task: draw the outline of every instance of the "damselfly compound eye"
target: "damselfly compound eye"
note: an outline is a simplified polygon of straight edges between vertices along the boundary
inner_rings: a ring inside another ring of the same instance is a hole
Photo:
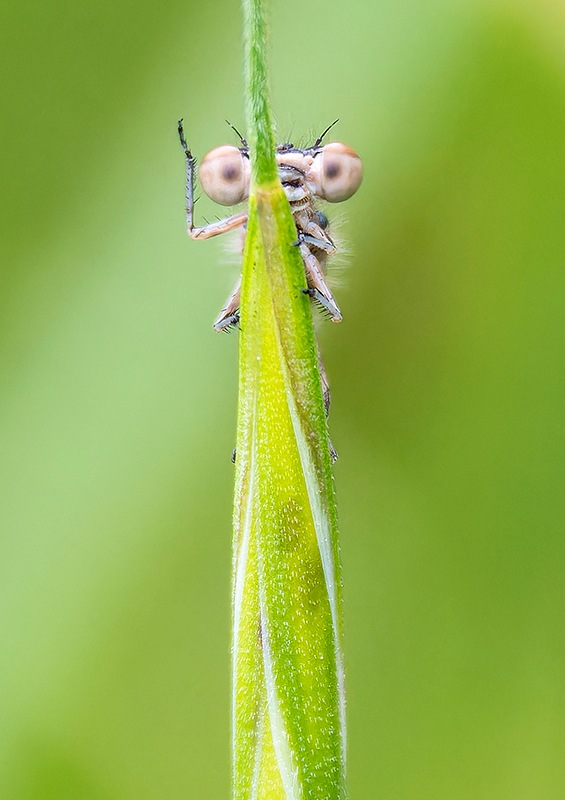
[[[360,158],[355,151],[342,143],[332,142],[322,147],[319,153],[315,155],[308,176],[309,182],[313,185],[314,193],[319,197],[333,203],[345,201],[356,192],[362,182],[362,166]]]
[[[199,173],[200,184],[205,193],[216,203],[227,206],[235,205],[242,202],[248,197],[250,178],[250,161],[236,146],[224,145],[214,149],[205,156],[200,166]]]

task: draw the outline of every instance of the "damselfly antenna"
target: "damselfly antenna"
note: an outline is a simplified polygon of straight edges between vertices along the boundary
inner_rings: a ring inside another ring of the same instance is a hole
[[[248,144],[246,140],[239,131],[230,121],[226,119],[225,121],[229,126],[236,134],[239,138],[241,142],[243,148],[247,150],[248,148]]]
[[[339,118],[335,120],[323,131],[323,132],[318,138],[315,142],[311,149],[315,149],[315,148],[319,147],[323,139],[330,130],[339,122]]]

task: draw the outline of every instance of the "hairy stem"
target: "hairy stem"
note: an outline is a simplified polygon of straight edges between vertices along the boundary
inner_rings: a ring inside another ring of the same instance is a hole
[[[247,123],[252,166],[252,184],[242,277],[238,423],[234,520],[233,608],[233,743],[234,797],[238,800],[300,800],[305,799],[342,800],[345,796],[345,710],[341,645],[341,587],[335,506],[327,430],[311,312],[302,260],[295,246],[296,230],[288,202],[279,180],[271,122],[265,58],[265,21],[259,0],[246,0],[244,4],[246,39]]]

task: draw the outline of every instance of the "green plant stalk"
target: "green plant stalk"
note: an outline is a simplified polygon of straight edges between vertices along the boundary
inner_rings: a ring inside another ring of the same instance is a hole
[[[252,183],[242,277],[239,394],[234,525],[233,604],[233,795],[236,800],[343,800],[345,796],[345,709],[341,644],[341,588],[336,515],[327,428],[309,298],[301,291],[307,287],[302,259],[293,244],[297,235],[289,204],[278,177],[268,95],[265,56],[265,24],[260,0],[245,0],[247,125],[252,167]]]

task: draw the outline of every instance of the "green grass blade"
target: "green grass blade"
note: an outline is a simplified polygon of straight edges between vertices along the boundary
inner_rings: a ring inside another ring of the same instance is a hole
[[[278,177],[268,99],[265,60],[265,26],[258,0],[245,2],[248,128],[253,177],[243,269],[241,306],[240,373],[234,524],[233,644],[234,796],[238,800],[340,799],[345,798],[345,712],[341,644],[341,588],[335,507],[327,431],[310,305],[302,260],[295,246],[296,231],[290,208]]]

